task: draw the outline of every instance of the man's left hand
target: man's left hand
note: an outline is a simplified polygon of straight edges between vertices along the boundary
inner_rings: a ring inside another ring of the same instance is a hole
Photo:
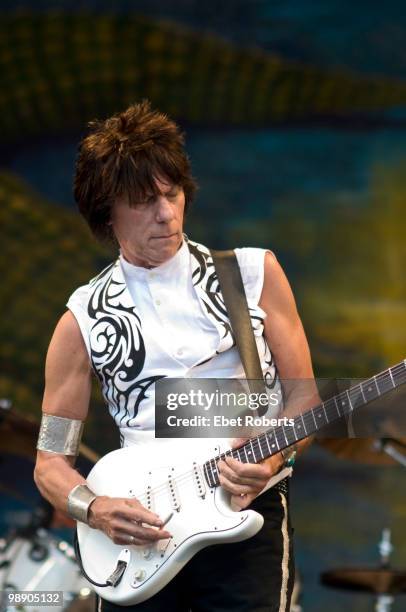
[[[232,494],[231,500],[233,504],[241,509],[246,507],[253,501],[266,485],[271,477],[278,473],[284,464],[284,460],[281,454],[279,453],[257,464],[247,463],[243,463],[227,455],[225,459],[218,462],[219,477],[220,485]],[[233,448],[240,447],[242,443],[240,439],[239,441],[233,444]]]

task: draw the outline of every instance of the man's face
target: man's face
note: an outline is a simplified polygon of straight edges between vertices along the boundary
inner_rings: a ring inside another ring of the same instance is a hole
[[[156,184],[159,190],[158,196],[147,197],[144,202],[132,202],[130,207],[126,197],[117,198],[112,209],[111,225],[125,259],[135,265],[149,268],[154,267],[163,263],[175,255],[183,240],[183,224],[185,201],[183,188],[156,178]]]

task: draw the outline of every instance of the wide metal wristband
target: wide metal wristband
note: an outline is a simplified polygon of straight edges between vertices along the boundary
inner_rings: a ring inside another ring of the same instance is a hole
[[[98,497],[91,491],[87,485],[83,484],[79,484],[72,489],[68,496],[67,505],[68,514],[74,519],[84,523],[88,523],[88,511],[91,503]]]
[[[44,413],[42,417],[39,435],[37,445],[38,450],[72,456],[77,456],[79,453],[79,449],[84,423],[80,420],[66,418]]]

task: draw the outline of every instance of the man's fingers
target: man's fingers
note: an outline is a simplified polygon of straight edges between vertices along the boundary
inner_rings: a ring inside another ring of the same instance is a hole
[[[269,479],[269,471],[267,467],[259,464],[245,464],[234,459],[227,457],[225,461],[220,461],[218,464],[219,471],[227,475],[232,481],[249,484],[249,481],[253,480],[258,482]]]
[[[236,484],[252,486],[258,487],[262,485],[263,486],[263,482],[268,479],[263,477],[259,477],[245,476],[237,473],[225,463],[223,461],[222,465],[218,466],[219,473],[223,475],[227,480]]]
[[[256,495],[250,494],[242,496],[240,495],[232,495],[231,502],[236,506],[241,509],[245,508],[250,505],[254,498],[255,500]]]
[[[127,542],[130,536],[132,536],[136,539],[143,541],[141,542],[156,541],[162,539],[167,539],[171,537],[171,535],[168,531],[159,529],[152,529],[141,525],[133,521],[123,520],[117,520],[117,518],[111,526],[115,531],[127,535]]]
[[[146,524],[157,527],[161,527],[163,522],[161,517],[145,508],[136,500],[126,499],[121,499],[121,504],[116,508],[120,515],[121,515],[128,520],[133,521],[139,521]]]
[[[219,481],[221,486],[232,494],[236,495],[257,494],[259,490],[264,487],[259,487],[244,485],[240,485],[230,481],[224,476],[220,472]]]

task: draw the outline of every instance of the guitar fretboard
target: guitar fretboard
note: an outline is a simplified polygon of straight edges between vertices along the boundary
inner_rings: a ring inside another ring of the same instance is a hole
[[[244,463],[257,463],[308,437],[356,409],[378,398],[406,382],[406,359],[398,364],[340,393],[295,417],[293,425],[275,427],[256,437],[251,439],[239,448],[221,454],[209,460],[203,465],[205,477],[209,487],[219,486],[219,477],[216,463],[227,456],[231,456]]]

